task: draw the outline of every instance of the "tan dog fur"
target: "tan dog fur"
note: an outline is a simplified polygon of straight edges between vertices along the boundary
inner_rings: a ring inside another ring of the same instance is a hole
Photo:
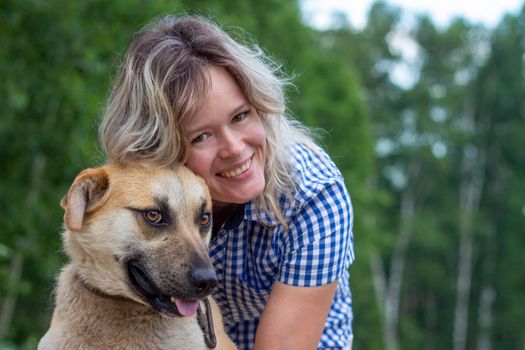
[[[169,295],[194,299],[195,294],[188,279],[188,271],[194,265],[212,268],[206,248],[210,238],[211,226],[206,228],[200,220],[202,213],[211,211],[211,199],[204,182],[182,166],[173,170],[149,167],[107,165],[100,168],[85,170],[79,174],[61,203],[65,210],[65,229],[63,236],[65,250],[71,262],[64,267],[59,277],[56,292],[56,305],[49,329],[37,347],[42,350],[54,349],[207,349],[202,331],[195,315],[186,317],[177,316],[163,310],[156,310],[130,280],[130,272],[125,268],[130,261],[138,261],[159,289]],[[235,349],[235,346],[224,332],[219,309],[211,299],[214,324],[217,340],[217,349]],[[144,212],[153,208],[170,219],[166,224],[159,228],[147,222]]]

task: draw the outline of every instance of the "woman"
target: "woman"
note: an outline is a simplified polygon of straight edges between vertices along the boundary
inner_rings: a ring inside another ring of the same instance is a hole
[[[226,330],[241,349],[269,349],[350,348],[352,339],[351,322],[352,318],[348,268],[353,259],[352,208],[341,174],[326,153],[316,145],[305,127],[286,117],[283,89],[286,81],[277,77],[278,67],[257,48],[249,48],[236,42],[216,25],[203,18],[189,16],[180,18],[165,17],[138,33],[131,44],[114,85],[100,128],[102,147],[111,161],[122,162],[141,160],[157,165],[185,164],[206,181],[212,195],[214,222],[210,253],[220,282],[213,294],[223,313]]]

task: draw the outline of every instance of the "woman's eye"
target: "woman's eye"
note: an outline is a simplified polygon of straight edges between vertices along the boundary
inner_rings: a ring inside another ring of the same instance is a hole
[[[210,213],[205,213],[201,216],[200,221],[200,225],[203,227],[208,227],[210,225],[211,221],[212,218]]]
[[[198,143],[205,141],[209,136],[208,134],[204,133],[199,135],[193,139],[192,138],[191,144]]]
[[[246,119],[247,115],[247,112],[244,112],[240,113],[236,115],[232,118],[232,122],[237,123],[235,122],[239,122],[245,119]]]
[[[162,223],[162,216],[160,212],[156,210],[150,210],[145,212],[144,213],[144,217],[146,220],[147,221],[152,224],[158,224]]]

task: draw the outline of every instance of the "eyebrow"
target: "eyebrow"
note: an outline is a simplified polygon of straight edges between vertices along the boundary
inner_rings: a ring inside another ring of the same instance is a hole
[[[206,197],[201,197],[200,206],[196,211],[196,219],[197,223],[202,214],[206,212],[207,206],[207,202],[205,198]]]
[[[242,112],[242,111],[249,110],[254,107],[248,102],[243,102],[229,113],[230,116],[234,116]],[[195,128],[192,128],[191,125],[184,131],[187,135],[200,133],[200,131],[205,130],[209,128],[210,123],[206,123],[206,124],[199,126]],[[194,118],[190,118],[188,123],[191,123],[193,119]]]
[[[253,106],[248,102],[244,102],[246,103],[243,103],[233,110],[231,113],[232,116],[235,115],[239,114],[242,111],[248,109],[248,110],[252,108]]]
[[[207,204],[208,204],[206,199],[205,197],[201,197],[201,204],[200,209],[201,207],[201,212],[204,212],[207,208]]]

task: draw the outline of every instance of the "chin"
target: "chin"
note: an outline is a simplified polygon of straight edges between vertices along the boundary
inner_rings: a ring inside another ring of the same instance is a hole
[[[263,181],[262,185],[251,187],[252,191],[246,191],[242,193],[240,203],[245,203],[255,199],[258,197],[263,194],[264,188],[265,186]]]
[[[243,204],[255,199],[263,193],[262,189],[261,191],[245,192],[240,193],[236,195],[237,194],[233,194],[220,196],[215,200],[217,200],[224,203],[239,204]]]
[[[260,196],[263,192],[265,188],[265,183],[264,179],[259,181],[252,181],[232,189],[231,191],[228,191],[229,188],[219,188],[223,191],[211,191],[212,200],[220,202],[235,204],[243,204],[255,199]]]

